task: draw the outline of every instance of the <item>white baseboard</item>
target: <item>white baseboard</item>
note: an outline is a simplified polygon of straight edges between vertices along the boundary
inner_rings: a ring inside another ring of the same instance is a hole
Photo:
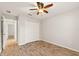
[[[39,39],[40,40],[48,42],[52,44],[56,44],[55,45],[63,47],[69,49],[73,51],[79,52],[79,50],[74,49],[63,45],[50,41]],[[32,41],[27,42],[25,43],[21,43],[18,45],[23,45],[34,41],[38,41],[39,40],[34,40]]]
[[[73,51],[79,52],[79,50],[74,49],[63,45],[50,41],[44,40],[42,40],[52,44],[54,44],[58,46],[63,47],[69,49]]]
[[[23,45],[27,43],[25,43],[18,43],[18,45]]]
[[[18,45],[24,45],[28,43],[32,43],[31,42],[42,40],[40,39],[36,39],[38,40],[34,40],[22,43],[18,43]]]

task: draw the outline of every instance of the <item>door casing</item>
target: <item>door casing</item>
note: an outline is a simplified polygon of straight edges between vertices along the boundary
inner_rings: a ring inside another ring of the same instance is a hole
[[[5,49],[6,44],[8,37],[8,24],[14,24],[14,25],[15,29],[14,27],[15,32],[14,36],[16,40],[16,41],[18,44],[17,39],[17,21],[12,19],[4,19],[3,26],[3,49]]]

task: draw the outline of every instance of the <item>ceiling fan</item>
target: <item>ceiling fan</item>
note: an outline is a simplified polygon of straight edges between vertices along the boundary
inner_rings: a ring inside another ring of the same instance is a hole
[[[38,14],[45,12],[43,13],[48,13],[47,8],[52,7],[54,5],[52,3],[45,6],[44,3],[40,2],[36,2],[37,4],[37,8],[31,9],[29,10],[37,10],[37,15],[40,15]]]

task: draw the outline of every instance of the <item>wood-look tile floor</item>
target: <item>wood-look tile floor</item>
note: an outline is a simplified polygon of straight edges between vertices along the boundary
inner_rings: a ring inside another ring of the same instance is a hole
[[[12,47],[16,45],[16,40],[11,38],[12,39],[8,39],[6,43],[6,48]]]
[[[62,47],[54,45],[55,44],[51,44],[47,42],[41,41],[34,41],[36,42],[32,42],[21,46],[15,45],[11,47],[9,47],[3,50],[4,51],[0,54],[3,56],[79,56],[79,52],[76,52]]]

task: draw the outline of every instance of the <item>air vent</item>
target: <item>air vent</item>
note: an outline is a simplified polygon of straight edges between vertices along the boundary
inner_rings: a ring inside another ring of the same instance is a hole
[[[32,16],[33,15],[29,13],[28,15]]]
[[[11,13],[11,11],[10,10],[6,10],[7,13]]]

